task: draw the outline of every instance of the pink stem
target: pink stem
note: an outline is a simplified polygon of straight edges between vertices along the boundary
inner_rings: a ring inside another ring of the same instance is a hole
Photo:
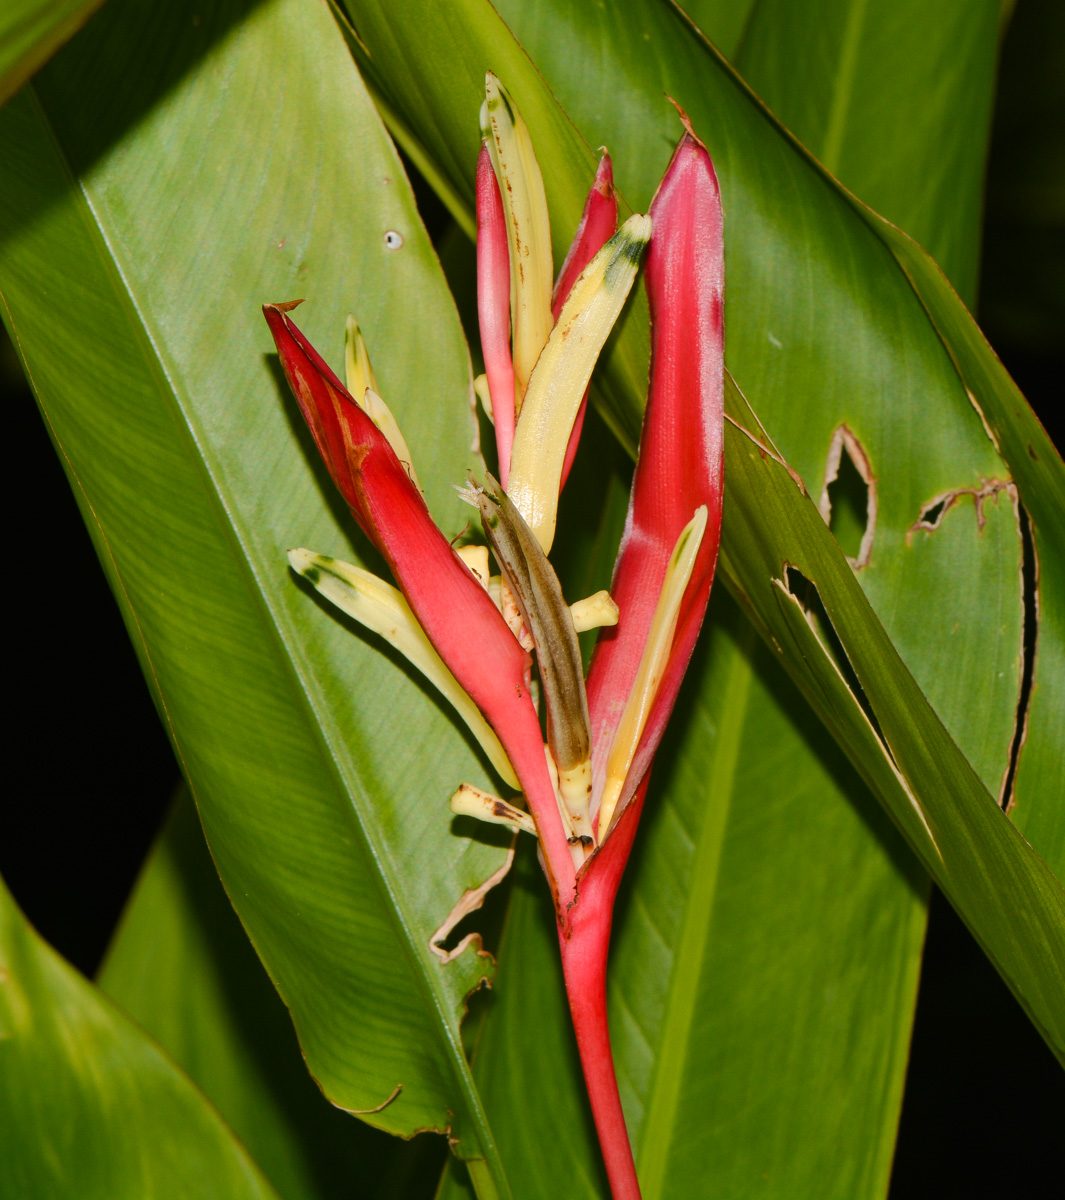
[[[609,1037],[606,998],[606,973],[613,909],[618,888],[632,845],[648,783],[646,777],[607,840],[578,877],[576,902],[568,909],[558,929],[565,983],[584,1076],[613,1200],[640,1200],[641,1194],[619,1094]]]
[[[609,935],[609,919],[604,932],[599,922],[580,922],[575,924],[569,940],[562,943],[564,977],[583,1071],[594,1120],[614,1200],[639,1200],[641,1196],[615,1076],[607,1023],[605,976]]]

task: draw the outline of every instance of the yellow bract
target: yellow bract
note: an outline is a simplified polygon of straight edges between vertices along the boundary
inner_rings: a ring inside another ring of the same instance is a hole
[[[605,839],[653,704],[670,654],[680,606],[707,523],[707,508],[702,504],[680,534],[669,562],[636,677],[613,741],[607,763],[604,791],[600,802],[598,828],[600,842]]]
[[[634,213],[596,255],[574,285],[530,379],[514,439],[508,493],[546,553],[553,542],[561,478],[570,433],[598,357],[630,291],[651,232],[651,217]]]
[[[481,110],[481,133],[487,144],[500,190],[507,227],[511,277],[512,354],[519,405],[534,366],[552,328],[551,298],[553,285],[553,266],[549,217],[542,177],[525,122],[500,82],[490,71],[486,77],[486,98]]]
[[[288,551],[288,558],[293,569],[312,584],[318,592],[352,618],[382,637],[403,654],[441,693],[453,706],[465,722],[502,778],[515,789],[521,788],[516,775],[498,738],[473,701],[457,681],[431,644],[400,591],[371,573],[351,564],[300,548]]]
[[[349,393],[367,414],[392,447],[397,456],[407,469],[411,481],[422,491],[414,466],[412,455],[396,420],[385,402],[378,393],[378,386],[361,331],[354,317],[349,314],[346,325],[345,346],[346,385]]]
[[[467,783],[463,783],[450,798],[450,810],[457,815],[470,816],[489,823],[505,825],[513,829],[527,832],[537,837],[535,825],[530,815],[501,799]]]

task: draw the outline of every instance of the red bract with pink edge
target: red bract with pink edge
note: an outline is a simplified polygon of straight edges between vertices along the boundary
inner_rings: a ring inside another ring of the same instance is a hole
[[[652,763],[705,615],[718,551],[722,504],[723,307],[722,209],[713,163],[688,122],[647,216],[636,214],[618,228],[610,158],[603,153],[570,253],[554,281],[546,200],[529,133],[505,88],[489,74],[481,117],[483,143],[477,169],[478,307],[486,372],[475,387],[495,427],[499,477],[466,487],[463,497],[478,509],[488,545],[453,547],[435,525],[421,496],[408,447],[377,388],[358,327],[349,321],[346,387],[299,332],[283,303],[264,308],[284,369],[323,459],[359,524],[385,557],[399,590],[358,568],[303,549],[290,552],[290,563],[336,605],[392,641],[445,693],[481,742],[503,780],[521,793],[508,801],[464,784],[453,794],[450,808],[535,835],[555,908],[566,988],[591,1105],[614,1200],[634,1200],[640,1193],[615,1077],[607,1025],[605,979],[614,900],[635,838]],[[610,591],[568,605],[548,558],[556,530],[557,500],[577,450],[593,366],[634,282],[644,251],[652,336],[649,392],[627,520]],[[586,682],[582,674],[577,631],[603,626]],[[532,683],[534,663],[546,716],[547,744],[543,743]]]

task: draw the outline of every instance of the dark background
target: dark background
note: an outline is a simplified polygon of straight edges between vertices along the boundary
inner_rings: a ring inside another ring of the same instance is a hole
[[[77,593],[50,594],[40,580],[13,579],[9,617],[9,796],[0,845],[0,871],[38,930],[84,973],[94,972],[180,774],[70,489],[5,334],[0,330],[0,396],[11,423],[8,441],[9,509],[21,543],[16,552],[39,549],[64,556],[64,579],[78,581]],[[1065,1190],[1065,1075],[947,903],[934,893],[891,1196],[893,1200],[993,1196],[1005,1200],[1061,1196]],[[1061,448],[1060,410],[1065,372],[1065,34],[1060,0],[1021,0],[1005,45],[990,164],[979,316],[992,343]],[[417,192],[430,230],[439,232],[446,216],[423,186]]]

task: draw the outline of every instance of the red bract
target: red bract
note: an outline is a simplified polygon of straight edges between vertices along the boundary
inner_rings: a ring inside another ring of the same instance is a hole
[[[389,443],[286,314],[291,305],[265,305],[263,311],[272,332],[285,374],[331,475],[359,523],[384,556],[414,614],[444,662],[496,731],[520,780],[550,864],[563,870],[557,886],[572,887],[573,869],[557,813],[553,787],[546,767],[537,715],[529,693],[530,656],[520,646],[487,593],[433,521],[421,495]]]
[[[575,282],[600,249],[616,231],[618,210],[613,183],[612,163],[609,155],[604,149],[593,184],[589,193],[575,236],[557,279],[552,299],[552,314],[556,321]],[[575,457],[586,413],[588,396],[586,391],[572,429],[562,472],[562,486],[564,486]]]
[[[595,796],[602,795],[607,754],[638,670],[668,562],[679,535],[699,505],[707,506],[707,525],[680,609],[668,662],[618,804],[616,824],[577,878],[578,900],[559,932],[565,979],[589,1093],[615,1200],[628,1200],[639,1195],[611,1059],[606,1022],[605,971],[614,900],[633,842],[651,765],[705,615],[718,552],[722,501],[723,399],[723,264],[722,213],[718,184],[708,152],[688,128],[676,151],[651,207],[653,230],[644,272],[653,328],[650,385],[628,518],[610,589],[621,614],[617,627],[601,633],[588,678]]]
[[[421,495],[389,441],[292,323],[283,304],[263,308],[290,383],[323,458],[359,523],[384,555],[415,617],[443,661],[501,741],[531,810],[555,906],[566,988],[591,1105],[615,1200],[638,1200],[639,1190],[614,1073],[607,1026],[605,976],[614,899],[634,840],[653,759],[705,614],[717,556],[722,500],[723,294],[722,214],[718,186],[709,155],[684,118],[685,130],[652,204],[646,278],[652,325],[650,387],[626,527],[611,586],[620,616],[600,638],[585,689],[570,612],[545,554],[550,538],[537,536],[529,514],[490,478],[471,491],[502,572],[497,603],[432,521]],[[478,165],[479,305],[501,466],[505,472],[516,423],[505,412],[516,388],[509,336],[511,293],[507,235],[497,179],[485,150]],[[630,286],[648,219],[635,216],[589,267],[617,224],[609,158],[604,155],[573,247],[559,276],[553,305],[555,318],[578,278],[584,290],[569,308],[571,325],[556,329],[558,342],[574,327],[573,308],[594,302],[595,288],[614,288],[611,321],[624,300],[603,256],[628,254]],[[565,415],[550,426],[554,453],[576,445],[580,422],[567,426],[587,377],[586,370],[569,390]],[[531,658],[518,637],[536,648],[549,734],[545,748],[530,691]],[[500,801],[493,818],[527,826],[527,817]],[[542,391],[536,420],[545,421]],[[511,102],[496,80],[494,93]]]
[[[679,535],[700,504],[708,508],[708,523],[680,612],[668,664],[620,803],[624,804],[648,769],[672,708],[705,613],[717,558],[722,504],[723,339],[723,275],[722,211],[717,180],[708,152],[688,129],[677,148],[651,206],[653,232],[645,265],[645,281],[651,316],[652,350],[649,393],[626,525],[610,591],[626,619],[600,637],[587,682],[593,741],[593,779],[597,793],[602,791],[605,761],[621,712],[616,699],[631,691],[669,558]]]
[[[486,144],[482,144],[477,166],[476,189],[478,312],[480,334],[488,387],[492,400],[500,479],[504,488],[508,486],[510,461],[515,425],[515,380],[510,345],[510,268],[504,212],[499,188]]]

